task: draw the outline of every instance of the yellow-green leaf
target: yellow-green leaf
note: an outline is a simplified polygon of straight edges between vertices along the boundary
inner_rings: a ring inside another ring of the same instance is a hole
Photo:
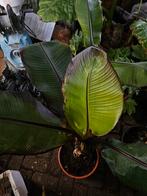
[[[65,77],[63,88],[64,96],[64,105],[65,113],[66,117],[70,125],[76,132],[82,136],[87,136],[91,132],[95,135],[99,136],[107,134],[114,127],[118,120],[121,114],[123,106],[123,95],[120,84],[118,80],[117,76],[111,65],[107,60],[106,53],[100,49],[92,46],[86,49],[80,53],[74,58],[72,62],[68,67]]]

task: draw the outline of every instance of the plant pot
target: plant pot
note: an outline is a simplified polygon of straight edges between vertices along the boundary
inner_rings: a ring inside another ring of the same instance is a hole
[[[58,151],[58,162],[61,169],[64,174],[71,178],[78,180],[84,179],[92,175],[96,170],[98,166],[99,162],[99,151],[96,149],[95,148],[92,152],[92,156],[88,157],[87,154],[84,158],[84,155],[79,161],[79,158],[75,158],[73,155],[73,148],[65,145],[64,145],[60,147]],[[92,157],[91,164],[89,158]],[[68,152],[69,151],[71,152],[70,156]],[[85,171],[85,166],[86,168],[87,171]],[[75,167],[78,165],[78,168]],[[89,169],[88,167],[89,164]],[[84,159],[85,157],[85,161]],[[84,172],[83,170],[84,168]],[[86,163],[87,162],[89,163]]]

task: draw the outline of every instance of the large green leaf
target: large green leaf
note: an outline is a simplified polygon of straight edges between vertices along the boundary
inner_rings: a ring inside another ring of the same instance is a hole
[[[124,62],[112,62],[112,64],[118,75],[123,86],[124,85],[128,85],[138,87],[147,86],[147,62],[132,63]]]
[[[121,88],[117,77],[111,65],[107,60],[106,53],[100,49],[95,47],[89,47],[77,55],[69,66],[66,73],[63,87],[65,104],[65,114],[68,121],[70,125],[75,131],[81,135],[87,135],[90,131],[95,135],[99,136],[104,135],[110,131],[114,127],[118,120],[121,114],[123,105],[123,97]]]
[[[38,13],[42,18],[45,21],[52,21],[63,20],[68,22],[72,22],[75,18],[74,1],[75,0],[44,0],[40,0],[39,4],[39,8],[40,8]]]
[[[37,89],[44,93],[44,94],[48,101],[50,109],[61,116],[63,116],[63,96],[61,90],[62,83],[63,81],[67,66],[71,60],[71,54],[70,49],[66,46],[60,43],[56,42],[45,42],[43,43],[38,43],[30,46],[26,48],[22,51],[22,60],[29,74],[33,84],[37,87]]]
[[[134,22],[133,23],[130,27],[132,31],[132,33],[138,40],[141,45],[144,49],[147,49],[147,22],[144,21],[140,19]]]
[[[114,175],[118,177],[123,183],[135,189],[146,192],[147,193],[147,145],[143,143],[124,144],[119,141],[115,140],[113,140],[110,146],[102,151],[102,157],[105,159]]]
[[[11,94],[7,92],[0,92],[0,106],[1,104],[0,111],[0,153],[36,153],[48,150],[56,147],[64,143],[68,138],[68,134],[64,134],[69,132],[65,129],[61,127],[65,125],[63,125],[59,118],[58,118],[48,110],[39,102],[33,99],[31,96],[22,94],[24,95]]]
[[[85,46],[94,45],[98,45],[101,40],[101,33],[103,22],[103,15],[102,11],[101,2],[100,0],[76,0],[75,7],[77,18],[81,26],[84,36],[84,44]]]

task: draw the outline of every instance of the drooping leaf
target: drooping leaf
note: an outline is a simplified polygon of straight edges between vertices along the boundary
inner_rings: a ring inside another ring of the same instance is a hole
[[[43,43],[38,43],[30,46],[26,48],[22,51],[22,60],[29,74],[33,84],[37,87],[37,89],[44,93],[44,94],[48,101],[50,109],[61,116],[63,116],[63,96],[61,91],[62,81],[63,81],[67,66],[71,60],[71,54],[70,49],[66,46],[60,43],[56,42],[45,42]]]
[[[146,184],[147,180],[147,145],[143,143],[140,143],[124,144],[119,141],[115,140],[113,140],[110,145],[111,146],[107,148],[102,151],[102,156],[105,160],[110,168],[113,174],[119,178],[123,183],[133,188],[141,191],[147,193],[147,188]]]
[[[74,0],[44,0],[40,0],[39,4],[39,8],[40,8],[38,13],[42,18],[45,21],[56,21],[61,20],[69,22],[71,22],[75,20],[75,15],[74,4]]]
[[[132,48],[133,52],[132,50],[132,56],[140,60],[141,61],[147,61],[147,50],[144,49],[141,45],[137,44],[138,45],[133,45]]]
[[[121,114],[123,105],[123,98],[121,89],[120,84],[114,70],[111,65],[107,60],[106,53],[100,49],[95,47],[89,47],[80,53],[73,59],[72,63],[68,66],[63,86],[65,115],[71,127],[79,134],[84,136],[91,132],[95,135],[99,136],[104,135],[110,131],[114,127],[118,120]]]
[[[132,63],[122,62],[112,62],[112,64],[118,75],[123,86],[124,85],[128,85],[138,87],[146,86],[147,84],[147,62]]]
[[[35,100],[29,95],[19,94],[19,95],[0,91],[0,106],[1,104],[0,111],[0,153],[36,153],[45,151],[63,144],[68,138],[68,134],[65,134],[63,126],[61,120],[44,107],[41,103]]]
[[[144,21],[140,19],[138,20],[133,22],[133,23],[130,27],[132,31],[132,35],[134,35],[138,40],[142,47],[147,50],[147,22]]]
[[[100,43],[101,39],[101,33],[103,22],[103,16],[102,12],[101,1],[99,0],[76,0],[75,7],[76,14],[84,35],[84,45],[86,46],[93,45],[97,45]]]

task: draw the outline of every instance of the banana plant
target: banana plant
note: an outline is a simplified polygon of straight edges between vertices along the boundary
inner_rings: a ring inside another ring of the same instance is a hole
[[[85,47],[87,47],[91,45],[96,45],[96,46],[100,43],[101,39],[101,34],[103,23],[103,14],[102,10],[101,1],[99,0],[69,0],[58,0],[54,1],[50,0],[40,0],[39,5],[39,9],[38,13],[42,18],[45,21],[54,21],[61,20],[65,21],[71,25],[73,21],[77,20],[79,23],[81,27],[83,34],[83,43]]]
[[[84,37],[84,46],[86,47],[91,45],[95,45],[95,46],[99,45],[99,44],[101,40],[101,34],[103,23],[103,16],[101,2],[100,0],[80,0],[76,0],[75,3],[75,9],[76,15],[81,27]]]
[[[47,104],[33,97],[27,92],[18,95],[14,92],[1,92],[0,103],[1,103],[0,112],[0,135],[0,152],[19,153],[36,153],[45,151],[59,146],[63,144],[68,140],[78,137],[82,140],[85,140],[93,136],[99,136],[104,135],[111,131],[116,124],[121,114],[123,106],[123,95],[119,81],[116,74],[108,60],[106,54],[102,49],[92,46],[84,50],[72,59],[70,51],[68,47],[58,42],[51,42],[47,43],[38,43],[25,48],[22,52],[22,59],[31,80],[40,91]]]
[[[38,13],[42,18],[43,20],[49,22],[47,21],[52,21],[63,20],[69,22],[69,23],[76,19],[75,11],[74,6],[74,0],[58,0],[54,1],[50,0],[40,0],[39,3],[39,9]]]

